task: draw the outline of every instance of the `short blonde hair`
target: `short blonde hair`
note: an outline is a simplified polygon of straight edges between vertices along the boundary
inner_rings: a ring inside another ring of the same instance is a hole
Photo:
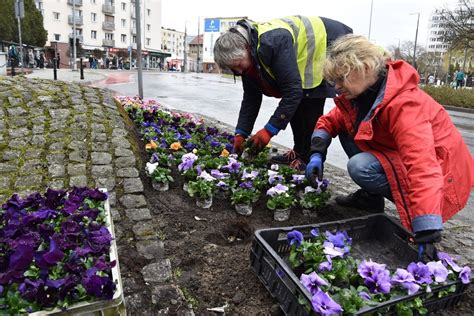
[[[372,43],[364,37],[359,35],[349,34],[339,38],[333,43],[329,49],[327,58],[325,62],[323,71],[325,79],[331,82],[335,82],[337,80],[346,79],[350,72],[355,70],[364,73],[365,69],[378,73],[384,68],[387,61],[391,59],[391,55],[382,47]]]

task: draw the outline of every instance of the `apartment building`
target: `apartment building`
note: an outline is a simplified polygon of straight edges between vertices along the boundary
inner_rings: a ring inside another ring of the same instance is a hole
[[[431,14],[429,18],[428,25],[428,33],[426,45],[426,51],[429,52],[438,53],[442,55],[448,50],[448,44],[444,43],[442,38],[446,31],[445,31],[443,22],[442,11],[438,10],[434,10]]]
[[[130,53],[136,55],[136,41],[137,31],[136,27],[135,0],[35,0],[36,5],[43,15],[45,28],[48,32],[48,39],[46,44],[47,52],[51,56],[59,54],[63,65],[68,65],[72,54],[69,41],[74,37],[74,29],[81,48],[81,54],[87,59],[91,54],[98,55],[104,59],[108,56],[111,60],[113,56],[127,60]],[[161,0],[139,0],[141,8],[141,24],[142,36],[141,40],[142,44],[143,56],[148,67],[158,67],[159,60],[163,61],[168,55],[161,50]]]
[[[184,59],[184,51],[185,33],[171,29],[166,28],[162,27],[161,29],[162,43],[161,48],[163,51],[171,54],[171,58],[176,59]]]

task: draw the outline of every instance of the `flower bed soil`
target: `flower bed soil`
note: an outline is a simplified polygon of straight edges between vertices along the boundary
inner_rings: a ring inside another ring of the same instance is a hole
[[[146,176],[143,167],[139,172],[145,188],[145,194],[150,210],[154,216],[154,221],[165,246],[164,257],[170,259],[173,271],[173,279],[171,283],[177,285],[184,295],[184,302],[177,302],[173,293],[163,291],[158,298],[160,309],[168,309],[168,314],[174,315],[181,314],[186,310],[184,303],[192,304],[195,315],[218,315],[206,309],[228,305],[225,310],[227,315],[283,315],[277,303],[267,291],[250,268],[249,260],[251,244],[255,230],[262,228],[289,226],[325,222],[365,215],[369,212],[339,207],[332,201],[324,208],[310,216],[303,215],[301,208],[293,208],[289,220],[284,222],[273,221],[273,212],[267,209],[264,200],[260,199],[254,207],[252,216],[247,217],[237,214],[230,203],[230,199],[222,200],[214,199],[211,209],[200,209],[195,204],[195,200],[182,190],[183,180],[176,172],[172,175],[175,180],[170,186],[170,191],[164,192],[153,190],[150,178]],[[138,255],[131,242],[126,245],[123,240],[119,257],[121,269],[126,271],[128,276],[138,274],[149,261]],[[440,315],[471,315],[474,307],[473,291],[471,286],[467,295],[455,309],[436,313]],[[127,306],[128,314],[154,315],[157,310],[152,310],[151,303],[144,300],[140,307]],[[149,293],[150,285],[135,281],[133,285],[133,293]],[[146,162],[149,156],[141,149],[141,159]],[[144,144],[136,137],[138,148],[144,148]],[[127,284],[124,280],[125,291],[127,295]]]

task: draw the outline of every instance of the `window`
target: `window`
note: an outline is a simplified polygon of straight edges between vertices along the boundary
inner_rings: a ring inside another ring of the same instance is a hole
[[[151,9],[147,9],[147,14],[149,17],[151,13]]]
[[[147,31],[150,31],[151,29],[151,25],[149,24],[147,24]]]
[[[150,45],[151,41],[151,39],[150,38],[146,38],[146,45]]]
[[[136,37],[135,34],[132,38],[133,43],[136,43]]]
[[[121,4],[122,11],[126,11],[126,4],[127,3],[123,2]]]
[[[56,41],[60,41],[60,34],[54,34],[54,40]]]
[[[54,20],[59,20],[60,14],[59,12],[53,12],[53,16]]]
[[[122,27],[126,27],[126,19],[121,19],[121,25]]]
[[[96,0],[90,0],[91,5],[92,4],[96,4]]]
[[[114,33],[105,33],[105,39],[108,40],[112,40],[114,39],[113,34]]]
[[[97,31],[93,30],[91,32],[91,39],[96,39],[97,37]]]
[[[121,41],[122,43],[126,43],[126,34],[121,34]]]
[[[96,17],[97,19],[97,14],[95,13],[91,13],[91,20],[92,22],[96,22],[97,21]]]

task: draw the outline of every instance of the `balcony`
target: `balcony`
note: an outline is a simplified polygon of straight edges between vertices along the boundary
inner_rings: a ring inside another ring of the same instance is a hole
[[[104,21],[102,24],[103,30],[106,30],[111,31],[115,30],[115,24],[114,22]]]
[[[114,14],[115,12],[115,6],[113,5],[108,4],[104,4],[103,6],[102,4],[102,12],[106,14]]]
[[[79,43],[83,43],[83,35],[76,35],[76,39],[80,40],[79,41]],[[73,39],[73,35],[71,32],[69,35],[70,40],[71,39]]]
[[[69,15],[68,18],[68,23],[72,25],[74,24],[74,21],[76,25],[82,25],[83,23],[83,17],[81,16],[75,16]]]
[[[69,0],[66,2],[70,5],[73,5],[75,1],[75,5],[77,6],[81,6],[83,5],[83,1],[81,0]]]
[[[103,39],[103,46],[114,47],[115,45],[115,41],[110,39]]]

